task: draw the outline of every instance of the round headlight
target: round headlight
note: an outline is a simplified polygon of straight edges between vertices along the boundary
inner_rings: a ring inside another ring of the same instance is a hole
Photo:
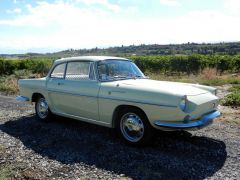
[[[182,99],[179,106],[182,111],[184,111],[186,108],[186,99],[184,99],[186,98]]]

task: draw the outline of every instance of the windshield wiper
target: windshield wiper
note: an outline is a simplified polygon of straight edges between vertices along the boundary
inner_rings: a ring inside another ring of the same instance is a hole
[[[132,79],[143,78],[145,78],[140,75],[128,76],[127,76],[117,75],[112,77],[115,79]]]
[[[113,78],[127,78],[127,76],[122,76],[116,75],[118,76],[113,76]]]

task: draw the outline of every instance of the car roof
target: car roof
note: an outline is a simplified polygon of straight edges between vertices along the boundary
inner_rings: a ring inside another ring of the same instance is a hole
[[[59,63],[71,61],[96,61],[111,60],[124,60],[129,61],[129,59],[119,57],[105,56],[80,56],[76,57],[72,57],[62,58],[55,61],[55,63]]]

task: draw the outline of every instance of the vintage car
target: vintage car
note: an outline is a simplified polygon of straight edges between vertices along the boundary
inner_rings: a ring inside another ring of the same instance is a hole
[[[168,130],[197,129],[208,125],[221,114],[217,109],[219,100],[216,96],[216,88],[196,84],[192,84],[151,80],[144,75],[141,71],[131,60],[117,57],[91,56],[82,57],[64,58],[55,61],[47,76],[39,79],[22,79],[18,81],[20,89],[20,95],[16,99],[31,102],[35,102],[36,117],[40,120],[46,121],[51,120],[53,115],[58,115],[112,128],[116,128],[117,131],[126,142],[135,145],[139,145],[147,143],[152,137],[155,129],[170,131]]]

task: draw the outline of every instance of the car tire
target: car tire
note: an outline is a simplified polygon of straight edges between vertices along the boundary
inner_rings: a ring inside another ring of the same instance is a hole
[[[52,112],[50,110],[47,102],[45,98],[43,97],[39,97],[36,102],[35,105],[35,111],[37,119],[44,122],[48,122],[52,120],[53,116]]]
[[[121,111],[118,115],[117,122],[117,129],[118,133],[124,141],[128,144],[136,146],[142,146],[150,143],[153,137],[154,131],[148,120],[148,119],[144,113],[140,110],[136,108],[126,108]]]

